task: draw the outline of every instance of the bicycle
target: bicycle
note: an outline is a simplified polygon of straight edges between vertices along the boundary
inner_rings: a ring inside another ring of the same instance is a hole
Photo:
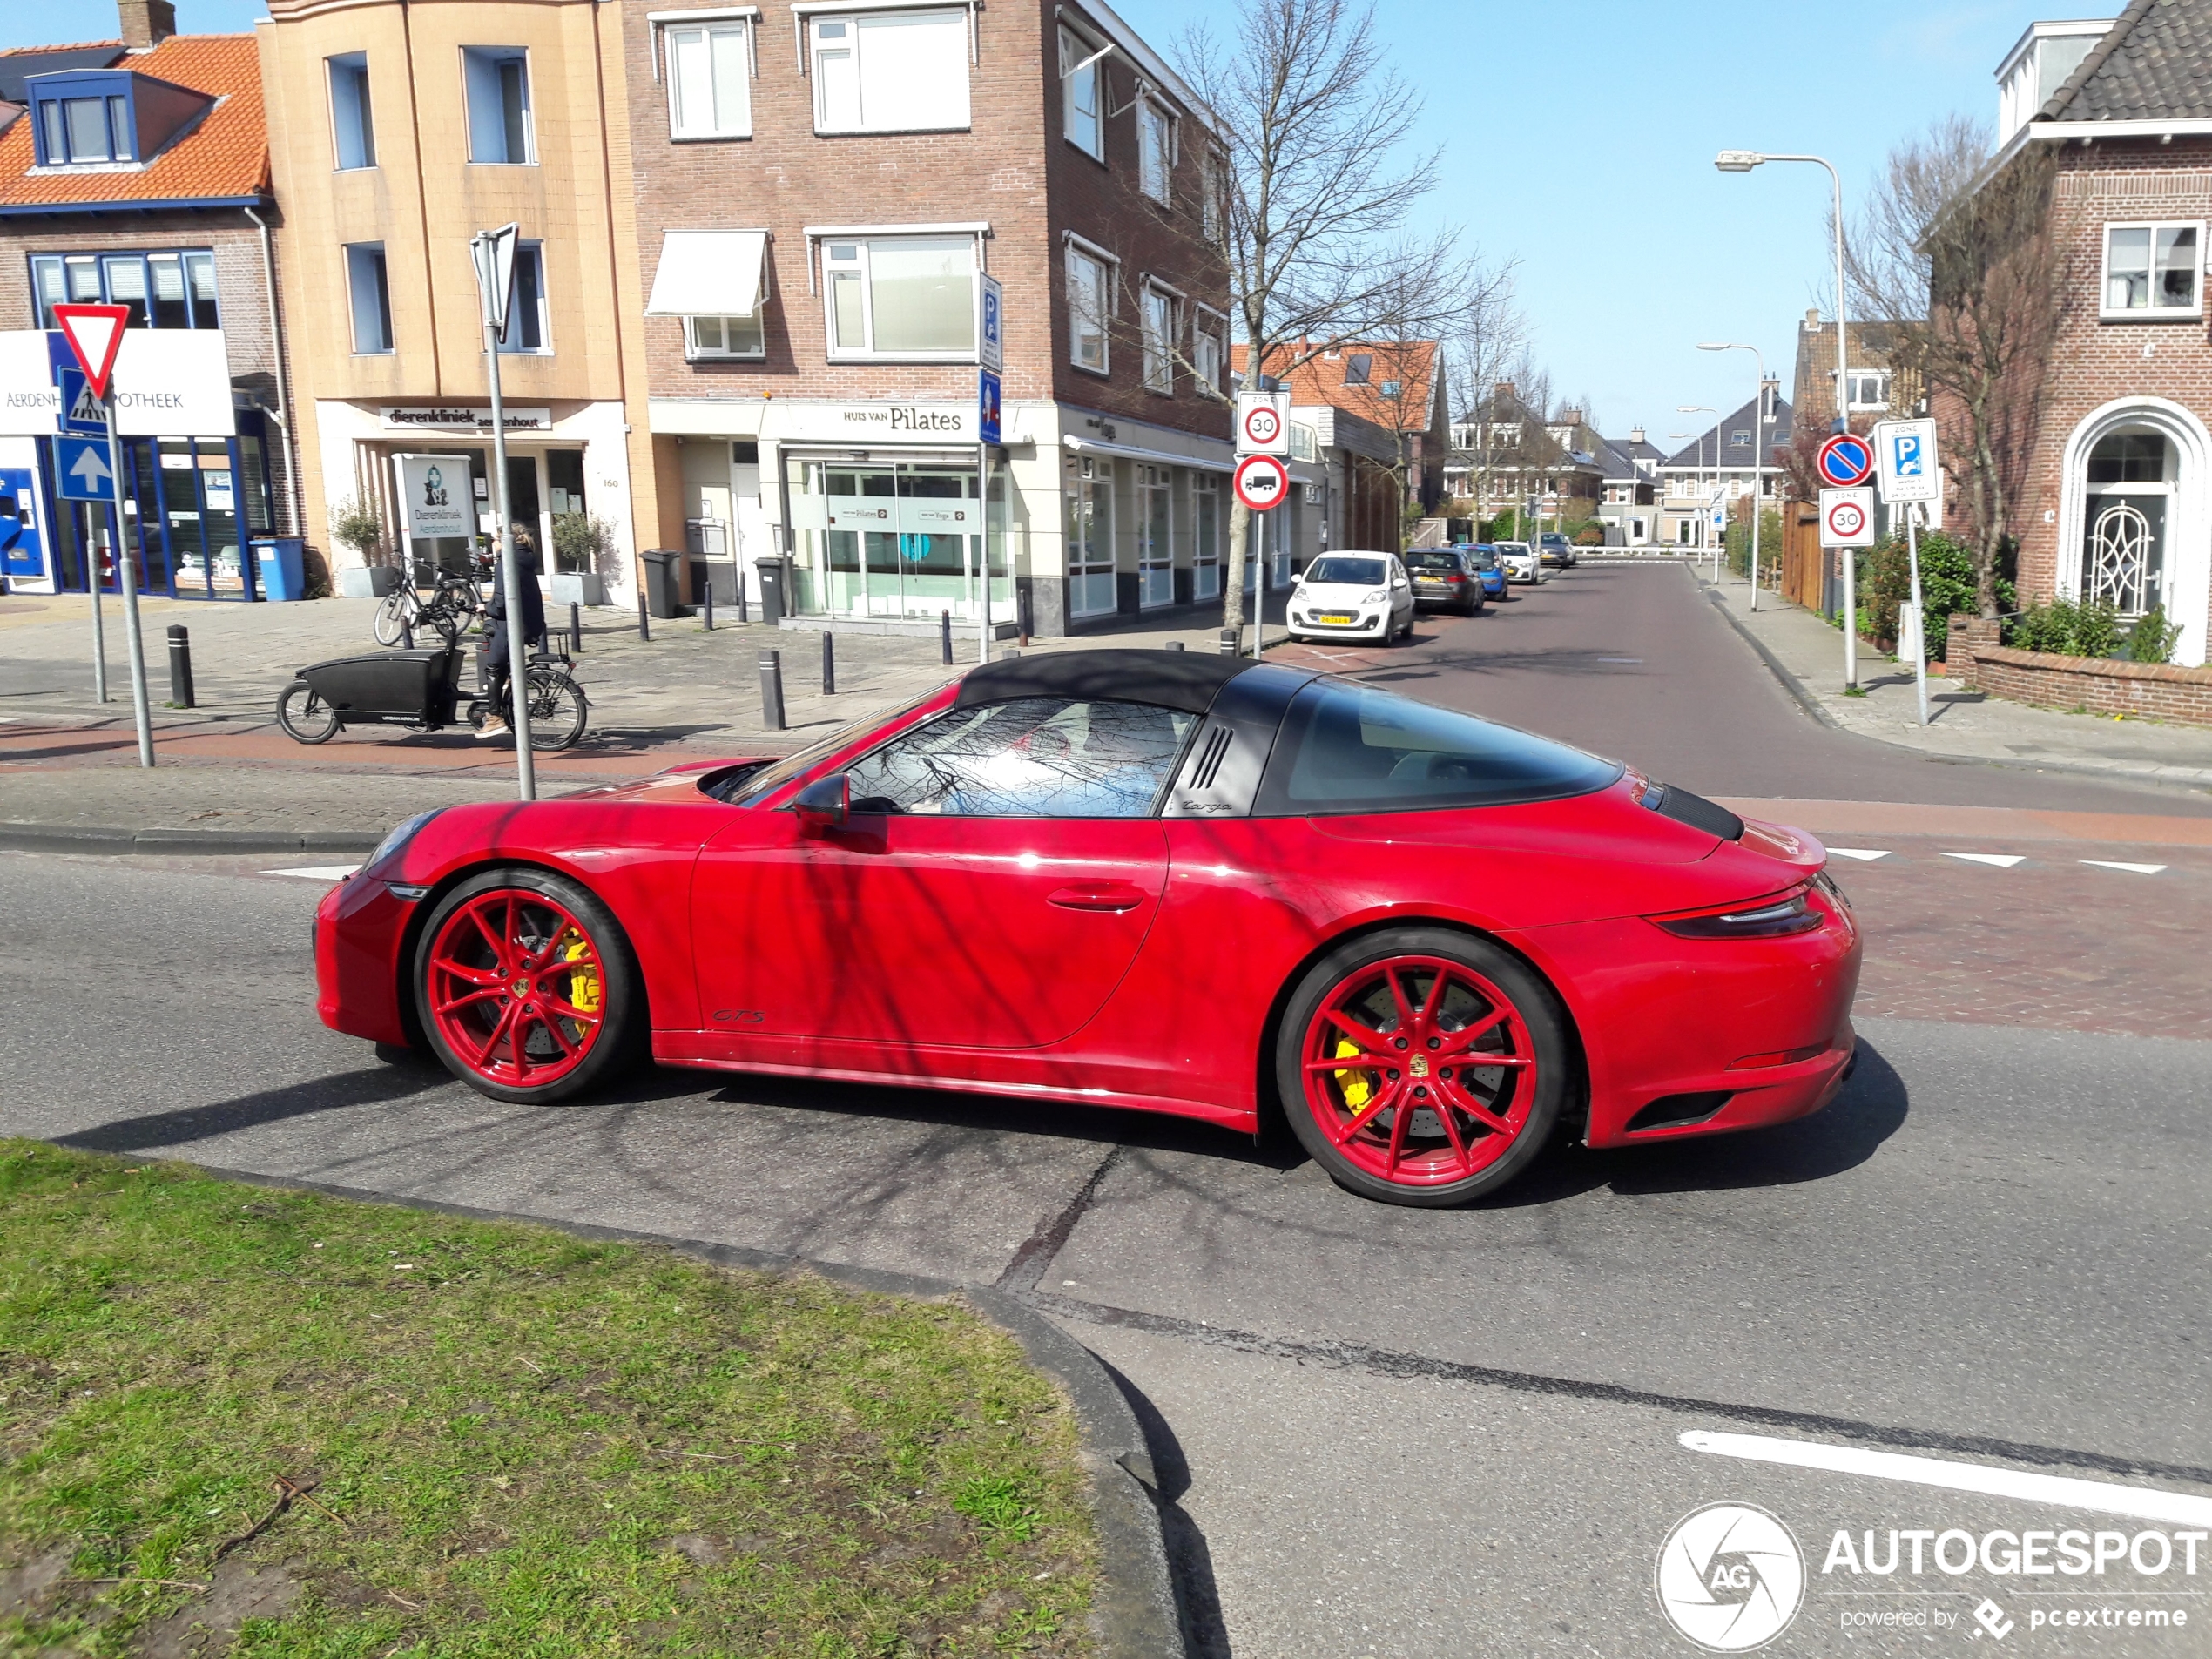
[[[479,587],[482,560],[475,560],[469,575],[457,575],[442,569],[436,571],[430,597],[425,600],[411,582],[405,582],[379,604],[373,623],[374,636],[381,645],[397,645],[412,632],[435,631],[451,646],[482,615],[485,604]]]
[[[460,685],[465,667],[462,648],[449,644],[443,651],[400,656],[346,658],[306,667],[280,694],[275,715],[282,730],[294,740],[309,745],[327,742],[347,725],[373,724],[435,732],[454,725],[479,728],[492,708],[482,689],[463,693]],[[583,737],[588,719],[588,700],[566,654],[539,651],[527,664],[532,750],[557,751],[571,747]]]

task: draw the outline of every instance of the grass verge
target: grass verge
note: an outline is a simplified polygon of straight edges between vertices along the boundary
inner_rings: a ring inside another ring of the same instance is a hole
[[[725,1271],[665,1251],[222,1182],[195,1172],[0,1140],[0,1652],[259,1659],[561,1659],[576,1655],[880,1656],[1085,1652],[1094,1554],[1070,1409],[1010,1339],[961,1305],[867,1295],[813,1278]]]

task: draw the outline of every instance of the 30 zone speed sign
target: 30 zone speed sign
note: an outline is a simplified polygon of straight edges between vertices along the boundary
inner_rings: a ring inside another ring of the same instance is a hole
[[[1238,464],[1232,482],[1237,498],[1251,511],[1266,511],[1287,497],[1290,482],[1287,470],[1280,461],[1270,455],[1256,455],[1244,456]]]
[[[1865,488],[1822,489],[1819,501],[1821,545],[1828,547],[1871,547],[1875,542],[1874,490]]]

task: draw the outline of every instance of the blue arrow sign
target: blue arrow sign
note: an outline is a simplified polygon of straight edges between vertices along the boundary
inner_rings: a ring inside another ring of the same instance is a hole
[[[108,462],[106,439],[68,435],[55,438],[55,470],[62,498],[112,502],[116,498],[113,475]]]
[[[91,392],[89,384],[82,371],[72,367],[58,369],[56,378],[60,395],[60,430],[66,433],[92,434],[105,438],[107,429],[105,406]]]

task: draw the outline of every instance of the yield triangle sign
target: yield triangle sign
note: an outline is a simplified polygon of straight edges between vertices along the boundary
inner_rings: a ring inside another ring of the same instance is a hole
[[[105,398],[129,313],[127,307],[118,305],[64,303],[53,307],[53,315],[95,397]]]

